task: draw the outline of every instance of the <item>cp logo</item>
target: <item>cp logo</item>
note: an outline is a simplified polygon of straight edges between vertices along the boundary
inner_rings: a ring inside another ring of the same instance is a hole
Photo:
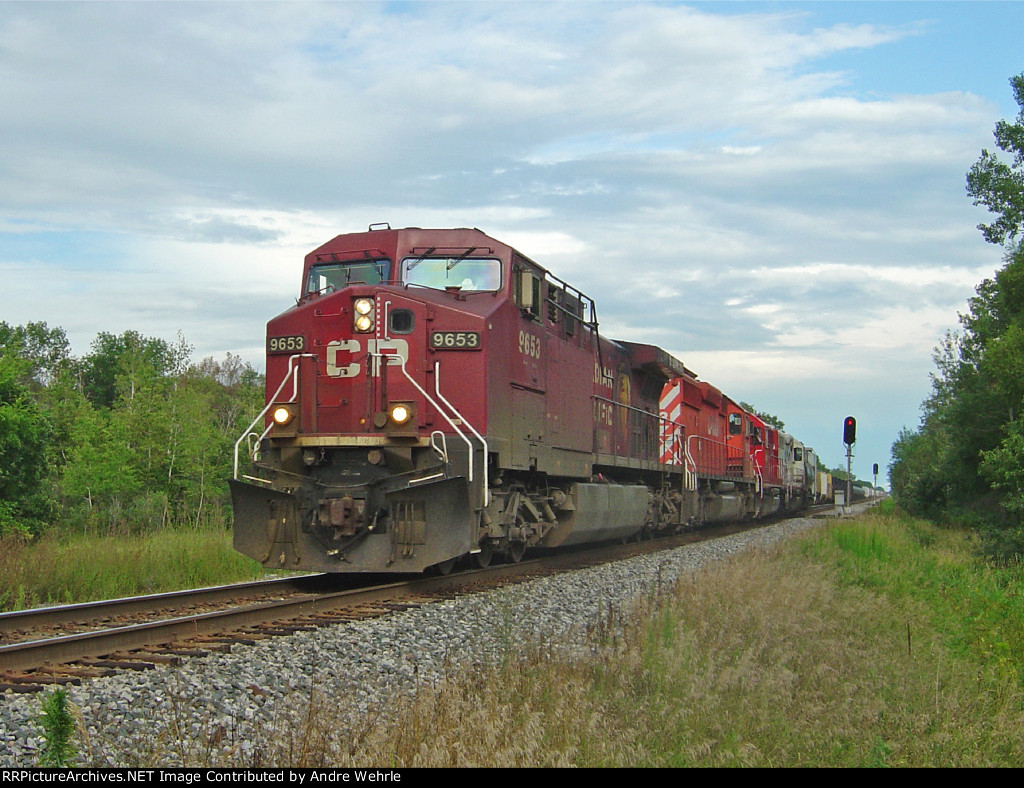
[[[361,342],[357,339],[329,342],[326,348],[326,371],[328,376],[344,378],[357,377],[361,372],[361,359],[353,358],[361,351]],[[408,346],[406,341],[401,339],[380,340],[368,339],[365,357],[369,358],[370,375],[379,378],[382,358],[400,358],[403,364],[408,358]],[[339,355],[343,353],[348,353],[351,360],[347,363],[339,363]],[[398,363],[390,361],[386,363]]]

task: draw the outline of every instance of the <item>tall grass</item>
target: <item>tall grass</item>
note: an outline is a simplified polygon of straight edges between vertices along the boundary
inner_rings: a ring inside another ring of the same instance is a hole
[[[146,535],[47,534],[34,541],[11,537],[0,540],[0,611],[162,592],[251,579],[263,574],[258,564],[234,552],[229,530],[214,528],[168,528]]]

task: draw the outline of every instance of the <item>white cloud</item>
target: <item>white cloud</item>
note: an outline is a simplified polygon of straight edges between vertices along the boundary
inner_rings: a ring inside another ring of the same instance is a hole
[[[899,369],[927,369],[930,350],[983,277],[1000,262],[974,229],[979,217],[963,194],[963,174],[991,138],[994,105],[956,88],[929,94],[853,89],[858,52],[884,51],[930,33],[926,24],[812,26],[813,5],[796,14],[766,4],[737,15],[727,7],[645,3],[229,3],[7,3],[0,26],[0,138],[0,231],[3,235],[4,319],[74,326],[77,337],[120,327],[170,335],[179,327],[206,352],[249,336],[257,353],[266,319],[298,294],[302,256],[334,235],[384,221],[396,226],[476,226],[513,245],[596,299],[603,329],[615,337],[661,343],[722,388],[797,381],[811,391],[856,369],[879,386],[890,385],[892,373],[872,365],[887,344]],[[56,284],[46,293],[35,287],[40,264]],[[87,305],[73,295],[73,285],[91,288]],[[83,238],[105,239],[83,257]]]

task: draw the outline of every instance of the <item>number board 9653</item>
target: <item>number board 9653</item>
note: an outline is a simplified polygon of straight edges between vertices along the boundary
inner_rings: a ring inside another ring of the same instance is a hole
[[[293,353],[302,352],[305,348],[304,336],[299,335],[285,336],[269,337],[267,340],[267,353]]]
[[[479,332],[465,331],[435,331],[431,333],[430,342],[431,348],[438,350],[474,350],[481,349],[481,341]]]

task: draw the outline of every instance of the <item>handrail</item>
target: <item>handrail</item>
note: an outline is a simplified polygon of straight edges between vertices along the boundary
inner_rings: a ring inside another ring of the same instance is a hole
[[[724,450],[724,454],[717,455],[715,459],[721,460],[724,459],[724,467],[721,475],[737,478],[743,478],[742,469],[743,454],[741,450],[711,436],[695,434],[687,437],[687,455],[691,457],[690,447],[690,443],[695,440],[699,440],[706,441],[714,447],[719,447]],[[731,459],[736,459],[740,460],[741,466],[741,471],[738,477],[728,472],[728,464]],[[698,474],[701,470],[712,472],[716,469],[714,467],[708,468],[705,464],[705,468],[697,468]],[[733,456],[729,457],[732,451]]]
[[[687,441],[684,447],[687,463],[685,467],[686,471],[686,479],[687,489],[691,491],[696,491],[697,487],[697,471],[696,462],[690,451],[689,442]]]
[[[387,365],[389,358],[397,358],[402,372],[405,377],[448,423],[452,428],[467,445],[469,452],[469,460],[468,477],[469,481],[473,482],[473,448],[471,442],[457,425],[420,384],[416,382],[406,369],[406,359],[399,355],[393,354],[369,353],[367,354],[378,357]]]
[[[296,360],[303,357],[316,358],[315,354],[303,353],[289,356],[288,369],[276,391],[268,400],[267,404],[254,419],[235,443],[234,448],[234,456],[233,479],[238,480],[239,476],[238,449],[242,441],[247,439],[253,435],[252,429],[264,417],[274,404],[290,376],[294,377],[293,393],[288,402],[294,402],[297,396],[298,382],[298,368],[295,364]],[[269,426],[258,438],[256,447],[269,431]]]
[[[449,461],[447,447],[446,436],[439,430],[434,430],[430,436],[430,443],[431,447],[439,456],[444,464],[447,465]],[[435,437],[439,437],[441,441],[441,446],[438,446],[435,441]]]
[[[592,399],[614,405],[621,408],[641,414],[645,416],[661,420],[662,417],[650,411],[645,410],[598,395],[592,395]]]
[[[766,484],[785,485],[786,481],[782,477],[782,467],[781,458],[778,453],[770,454],[766,446],[758,446],[750,451],[750,459],[762,479],[762,487]],[[775,471],[766,477],[762,469],[766,471]]]
[[[671,454],[673,460],[684,468],[684,476],[685,488],[692,491],[697,489],[696,478],[696,464],[689,452],[685,434],[685,425],[680,422],[671,420],[659,414],[659,419],[662,423],[662,431],[660,435],[660,445],[667,446],[667,452]],[[673,429],[667,432],[664,429],[665,425],[670,425]]]
[[[440,382],[439,361],[435,361],[434,373],[435,375],[435,392],[439,398],[456,416],[481,442],[483,449],[483,460],[486,466],[488,451],[488,446],[486,441],[483,437],[476,429],[440,392]],[[483,485],[483,507],[486,508],[490,504],[489,488],[485,477]],[[470,468],[472,468],[472,446],[470,449]],[[470,474],[470,482],[473,478]]]
[[[657,415],[660,423],[659,440],[659,448],[660,454],[659,459],[668,454],[681,465],[685,464],[685,458],[681,459],[679,453],[681,446],[685,452],[685,424],[669,419],[662,411]]]
[[[662,462],[662,455],[666,452],[671,453],[677,464],[683,467],[686,475],[688,489],[696,489],[695,475],[696,465],[685,444],[685,425],[681,422],[675,421],[664,415],[664,411],[654,412],[616,401],[600,395],[595,394],[590,397],[595,402],[603,403],[612,407],[612,412],[617,420],[620,411],[629,414],[633,414],[647,421],[643,422],[638,419],[639,426],[654,426],[639,437],[643,445],[636,448],[637,452],[649,452],[661,464],[672,464]],[[624,448],[628,457],[629,446]],[[673,428],[666,431],[666,427]]]

